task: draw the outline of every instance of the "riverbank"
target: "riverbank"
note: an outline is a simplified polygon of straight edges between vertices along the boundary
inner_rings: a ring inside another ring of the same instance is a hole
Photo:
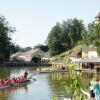
[[[24,67],[30,66],[28,67],[41,66],[51,66],[53,64],[47,63],[40,63],[28,62],[2,62],[1,64],[0,62],[0,67],[19,67],[26,66]]]

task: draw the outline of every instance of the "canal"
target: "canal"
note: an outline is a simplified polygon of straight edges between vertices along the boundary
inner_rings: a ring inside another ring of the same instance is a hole
[[[29,76],[33,76],[37,81],[34,82],[34,80],[32,83],[21,86],[18,86],[9,88],[2,90],[0,90],[0,100],[53,100],[53,97],[56,96],[57,98],[57,100],[63,100],[64,97],[67,97],[67,94],[65,89],[64,86],[63,86],[61,81],[65,80],[67,79],[68,81],[68,73],[43,73],[39,74],[35,72],[37,69],[37,67],[9,67],[10,68],[4,67],[0,67],[0,76],[1,80],[2,78],[6,79],[4,78],[10,78],[22,75],[22,73],[23,73],[27,70],[29,72]],[[84,88],[88,88],[89,86],[89,82],[93,77],[94,74],[92,73],[82,73],[82,76],[80,77],[84,78],[83,82]],[[42,66],[41,68],[43,68]]]

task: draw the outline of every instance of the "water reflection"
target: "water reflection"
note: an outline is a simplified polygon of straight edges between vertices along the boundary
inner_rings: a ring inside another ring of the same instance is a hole
[[[53,94],[53,95],[57,97],[57,100],[62,100],[64,96],[65,98],[67,96],[66,91],[61,81],[64,80],[66,80],[68,78],[68,74],[66,73],[51,73],[53,74],[49,74],[48,78],[49,82],[49,85],[51,90]]]
[[[86,79],[92,79],[94,75],[94,73],[90,72],[82,72],[82,77]]]
[[[17,92],[17,90],[23,90],[27,92],[28,90],[27,86],[13,86],[15,87],[10,87],[5,89],[1,89],[0,91],[0,95],[4,94],[8,94],[12,92]]]
[[[69,78],[69,74],[67,73],[52,73],[49,78],[51,78],[49,79],[53,81],[58,80],[56,81],[67,80]]]
[[[4,79],[10,76],[10,71],[12,70],[5,68],[0,68],[0,78],[4,78]]]

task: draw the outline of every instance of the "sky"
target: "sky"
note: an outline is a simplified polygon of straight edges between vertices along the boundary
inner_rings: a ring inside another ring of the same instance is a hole
[[[0,0],[0,15],[2,15],[6,18],[10,25],[16,28],[16,32],[12,34],[12,41],[22,47],[33,47],[38,44],[44,44],[47,38],[48,34],[53,26],[58,22],[62,23],[63,20],[66,20],[72,18],[76,18],[81,19],[83,20],[85,25],[95,20],[95,16],[100,12],[100,0]]]

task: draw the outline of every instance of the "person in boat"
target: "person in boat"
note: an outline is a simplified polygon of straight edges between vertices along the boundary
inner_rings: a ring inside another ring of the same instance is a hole
[[[2,78],[0,81],[0,86],[3,86],[4,82]]]
[[[24,82],[28,79],[26,77],[22,76],[20,78],[21,81],[19,82]]]
[[[0,82],[0,86],[4,86],[9,84],[9,83],[8,79],[1,79]]]
[[[27,80],[28,73],[29,72],[25,71],[24,75],[24,79],[25,77]]]
[[[9,80],[7,79],[4,80],[4,85],[8,85],[9,84]]]
[[[90,92],[89,93],[85,91],[81,88],[81,92],[86,95],[87,99],[88,100],[95,100],[95,94],[93,90],[94,88],[91,84],[90,88]]]

